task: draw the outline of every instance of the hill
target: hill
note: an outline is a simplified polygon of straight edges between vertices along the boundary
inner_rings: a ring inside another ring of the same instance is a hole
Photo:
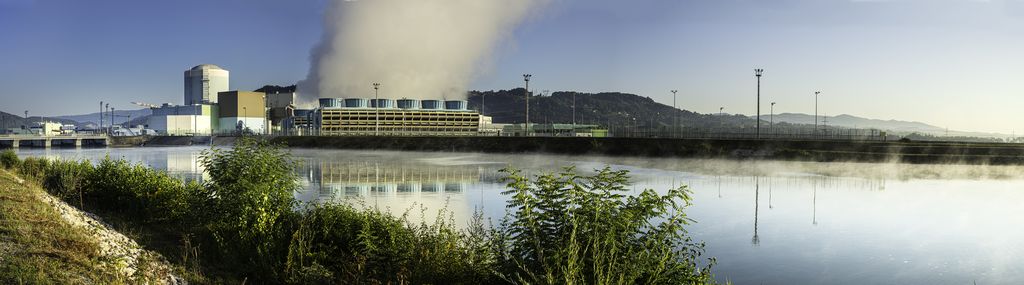
[[[846,114],[835,116],[818,116],[819,124],[823,124],[826,118],[828,126],[832,126],[850,128],[868,128],[892,131],[897,134],[913,134],[913,133],[936,136],[947,137],[987,137],[1002,138],[1011,136],[1005,134],[951,130],[921,122],[912,121],[890,120],[885,120],[865,118]],[[796,124],[814,124],[814,115],[795,113],[784,113],[782,114],[776,114],[774,118],[775,122],[780,122]]]
[[[32,116],[27,118],[3,112],[0,112],[0,130],[13,129],[28,128],[37,125],[39,122],[46,121],[58,122],[64,124],[73,124],[78,125],[77,121],[59,118]]]
[[[594,93],[566,92],[555,92],[548,96],[531,95],[530,102],[530,123],[573,123],[573,103],[575,99],[575,121],[579,124],[596,124],[606,126],[651,129],[670,128],[678,117],[680,127],[691,128],[732,128],[747,129],[755,127],[755,120],[739,115],[702,114],[678,109],[657,102],[650,98],[633,94],[616,92]],[[485,115],[492,116],[495,123],[525,123],[526,103],[523,87],[510,90],[488,91],[469,91],[469,105],[471,109],[482,111]]]
[[[818,116],[818,123],[823,124],[826,118],[829,126],[837,126],[851,128],[872,128],[903,132],[942,132],[946,129],[924,123],[911,121],[888,120],[872,119],[843,114],[836,116]],[[815,124],[815,116],[806,114],[794,113],[783,113],[774,115],[775,122],[784,122],[796,124]]]
[[[146,108],[142,109],[132,110],[115,110],[114,114],[115,116],[115,123],[119,124],[123,124],[125,120],[130,119],[134,124],[140,121],[136,119],[139,119],[150,116],[153,110]],[[90,126],[94,128],[98,123],[100,116],[99,112],[77,115],[67,115],[57,116],[56,118],[78,122],[81,127]],[[109,115],[103,118],[105,125],[109,125]],[[142,120],[142,124],[145,124],[145,120]]]

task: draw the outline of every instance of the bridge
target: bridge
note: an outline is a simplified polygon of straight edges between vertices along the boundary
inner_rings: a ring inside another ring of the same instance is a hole
[[[39,148],[62,147],[70,147],[97,146],[104,147],[109,145],[109,137],[103,134],[95,135],[77,135],[59,135],[53,136],[31,135],[0,135],[0,148],[41,147]]]

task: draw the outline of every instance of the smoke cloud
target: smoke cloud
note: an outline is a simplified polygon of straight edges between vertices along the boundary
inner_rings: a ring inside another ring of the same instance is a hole
[[[323,97],[372,98],[374,92],[371,83],[381,82],[380,98],[451,99],[465,99],[468,84],[497,44],[536,6],[546,0],[368,0],[354,1],[332,0],[324,19],[324,37],[311,53],[311,67],[307,79],[299,83],[300,93],[307,102]]]

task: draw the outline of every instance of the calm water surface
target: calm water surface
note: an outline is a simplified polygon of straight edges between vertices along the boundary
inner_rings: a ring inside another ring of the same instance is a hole
[[[509,165],[535,174],[574,164],[583,171],[608,166],[631,171],[634,192],[649,188],[664,192],[675,185],[688,185],[694,192],[694,204],[687,213],[698,222],[688,227],[691,235],[706,242],[707,255],[717,257],[716,278],[736,284],[975,284],[1024,284],[1024,167],[774,162],[711,160],[624,158],[593,156],[522,155],[373,151],[315,150],[296,149],[291,152],[301,160],[299,172],[305,189],[295,196],[308,202],[343,202],[388,209],[397,214],[409,212],[412,219],[431,218],[445,206],[458,223],[466,223],[477,209],[493,220],[504,215],[503,184],[498,170]],[[202,147],[169,148],[20,150],[20,154],[68,159],[122,158],[148,165],[187,179],[202,179],[203,168],[196,162]]]

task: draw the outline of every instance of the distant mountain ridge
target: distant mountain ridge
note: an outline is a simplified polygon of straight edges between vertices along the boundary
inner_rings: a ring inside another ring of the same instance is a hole
[[[918,133],[936,135],[986,137],[1010,137],[1006,134],[951,130],[921,122],[913,121],[905,121],[892,119],[886,120],[865,118],[846,114],[834,116],[818,116],[818,125],[824,125],[848,128],[870,128],[890,131],[898,133]],[[815,118],[814,114],[790,113],[774,114],[774,121],[778,123],[803,124],[815,124]],[[763,113],[761,118],[767,120]]]
[[[73,120],[64,119],[57,117],[47,117],[31,116],[27,118],[20,116],[4,112],[0,112],[0,129],[4,130],[9,129],[19,129],[23,127],[28,128],[35,126],[40,122],[45,121],[50,121],[65,124],[78,124],[78,122]]]
[[[138,124],[138,119],[152,115],[152,110],[148,108],[142,108],[144,109],[126,110],[115,110],[114,115],[115,123],[120,124],[124,123],[129,117],[134,124]],[[56,116],[55,118],[77,122],[83,126],[90,125],[94,126],[98,125],[100,118],[99,112],[89,113],[90,114]],[[104,122],[104,125],[109,125],[110,116],[108,115],[103,118]]]
[[[895,131],[918,132],[936,132],[945,131],[945,128],[935,126],[920,122],[913,121],[885,120],[865,118],[846,114],[835,116],[818,116],[818,124],[823,124],[827,118],[827,124],[831,126],[837,126],[851,128],[873,128],[890,130]],[[796,113],[784,113],[774,115],[775,122],[784,122],[796,124],[815,124],[815,116],[806,114]],[[762,118],[766,117],[762,115]]]

